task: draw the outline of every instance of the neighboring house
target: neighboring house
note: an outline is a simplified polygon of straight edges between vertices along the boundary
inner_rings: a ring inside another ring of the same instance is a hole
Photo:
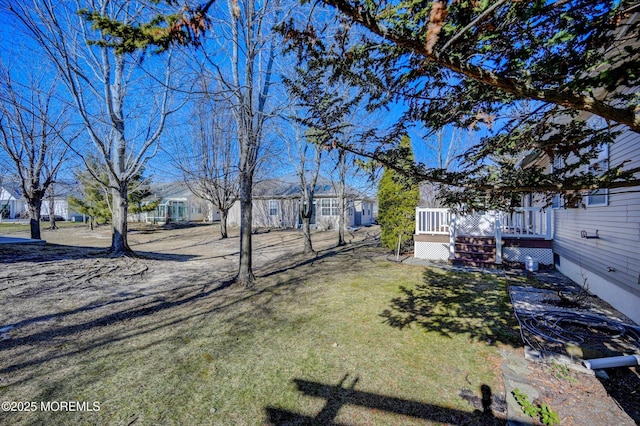
[[[80,213],[72,207],[69,204],[68,200],[70,195],[77,197],[81,197],[81,193],[78,188],[78,184],[74,182],[60,182],[55,184],[54,189],[54,206],[53,213],[56,218],[61,218],[66,221],[83,222],[85,219],[84,215]],[[42,201],[41,212],[41,217],[50,215],[50,206],[49,193],[47,193]]]
[[[26,210],[24,200],[21,200],[21,194],[19,185],[15,182],[9,181],[4,181],[0,187],[0,219],[16,219],[21,217]]]
[[[561,197],[556,197],[553,203],[555,232],[553,242],[554,262],[556,269],[611,304],[640,324],[640,187],[610,189],[602,189],[585,192],[582,205],[576,206],[565,206]],[[626,169],[640,168],[640,134],[626,130],[611,144],[600,148],[597,159],[592,160],[591,165],[595,170],[605,170],[610,166],[616,166],[627,160]],[[541,166],[551,171],[554,166],[546,155],[531,151],[522,161],[522,167]],[[526,202],[535,202],[535,197],[527,197]],[[598,120],[596,116],[590,120]]]
[[[299,213],[299,205],[301,198],[301,190],[299,181],[294,174],[277,179],[271,179],[256,183],[254,187],[253,198],[253,228],[298,228],[301,224],[301,219]],[[311,221],[311,226],[317,229],[337,229],[341,212],[339,210],[339,201],[334,183],[323,177],[319,177],[316,184],[313,202],[314,206]],[[364,196],[353,188],[347,187],[346,191],[345,223],[347,227],[368,226],[373,222],[374,204],[372,200]],[[240,225],[240,205],[237,201],[230,211],[228,221],[229,225]]]
[[[129,213],[129,222],[143,222],[159,224],[182,222],[200,222],[205,221],[212,222],[220,219],[220,212],[211,205],[211,203],[204,200],[192,193],[184,183],[178,182],[173,182],[169,183],[151,184],[152,200],[160,200],[160,203],[154,211],[137,213]]]
[[[0,210],[2,210],[2,218],[9,219],[28,219],[28,214],[27,202],[22,195],[20,184],[16,181],[5,182],[0,189]],[[54,215],[67,221],[71,220],[82,221],[82,215],[69,206],[68,199],[68,194],[75,192],[75,185],[71,183],[64,182],[55,184],[56,193],[54,197]],[[48,194],[42,199],[41,212],[41,217],[49,215],[49,201]]]

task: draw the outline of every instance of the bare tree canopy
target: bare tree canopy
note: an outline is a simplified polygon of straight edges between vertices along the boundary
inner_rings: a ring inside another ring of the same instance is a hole
[[[45,0],[41,1],[9,1],[6,7],[21,27],[37,44],[39,48],[60,72],[61,80],[93,146],[77,153],[86,158],[87,150],[98,155],[101,162],[106,165],[108,182],[103,182],[113,193],[113,226],[111,252],[116,255],[131,253],[127,241],[128,183],[155,152],[168,115],[172,112],[169,85],[171,73],[171,52],[145,59],[144,53],[120,48],[121,43],[127,38],[126,32],[107,31],[87,19],[95,15],[132,25],[159,14],[157,7],[142,2],[125,0],[117,1],[56,2]],[[94,173],[94,178],[99,179],[99,173]],[[151,70],[144,69],[147,64]]]
[[[69,147],[78,134],[71,134],[69,110],[65,104],[59,100],[59,83],[57,77],[47,78],[42,74],[32,74],[19,69],[20,79],[16,80],[12,74],[16,71],[0,66],[0,150],[4,151],[11,164],[6,167],[14,172],[18,178],[22,193],[27,203],[30,220],[31,239],[41,239],[40,218],[42,203],[46,193],[53,186],[58,172],[67,158]]]
[[[186,132],[182,129],[176,140],[171,154],[174,164],[181,173],[185,183],[192,192],[220,211],[221,221],[220,232],[223,239],[228,237],[227,226],[228,214],[238,197],[238,157],[237,134],[229,100],[216,91],[216,86],[209,87],[205,84],[199,89],[203,93],[194,100],[193,118]]]

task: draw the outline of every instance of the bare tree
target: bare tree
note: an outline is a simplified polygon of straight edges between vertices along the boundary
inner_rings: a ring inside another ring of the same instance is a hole
[[[193,193],[210,203],[220,211],[221,221],[220,234],[222,239],[228,238],[227,225],[228,214],[237,198],[238,191],[237,152],[235,127],[228,100],[218,99],[208,90],[204,90],[205,94],[196,102],[194,113],[194,120],[191,124],[191,131],[188,137],[190,143],[182,136],[179,141],[180,147],[176,147],[172,156],[175,164],[181,172],[184,182]]]
[[[248,287],[252,287],[255,280],[252,268],[252,207],[254,178],[264,140],[265,126],[270,116],[269,105],[271,84],[273,84],[273,70],[276,52],[276,35],[272,30],[279,17],[280,11],[280,0],[227,0],[226,9],[220,8],[213,14],[212,23],[214,37],[209,42],[218,43],[221,50],[229,49],[227,58],[220,60],[220,49],[209,49],[208,63],[216,74],[224,91],[228,93],[236,126],[239,148],[238,171],[239,178],[240,224],[240,254],[239,267],[236,281]]]
[[[309,132],[304,133],[301,127],[292,121],[292,133],[287,137],[290,163],[295,166],[300,186],[300,198],[298,211],[301,221],[304,244],[304,254],[315,254],[312,243],[311,236],[311,219],[315,213],[314,202],[314,198],[317,181],[319,176],[323,149],[321,145],[313,141]]]
[[[48,80],[42,76],[30,75],[27,84],[23,85],[15,81],[9,69],[0,68],[0,146],[6,153],[11,161],[27,203],[30,222],[30,234],[32,239],[41,239],[40,220],[42,203],[47,191],[54,183],[56,174],[67,157],[69,145],[75,137],[66,135],[69,125],[68,109],[56,99],[58,89],[56,79]]]
[[[108,33],[87,22],[88,15],[130,24],[156,13],[140,2],[124,0],[79,0],[75,2],[60,2],[49,0],[9,1],[7,8],[60,72],[62,81],[94,147],[93,151],[107,167],[107,181],[102,183],[110,189],[113,201],[111,253],[117,255],[132,253],[127,241],[128,183],[140,170],[149,158],[154,155],[167,118],[170,113],[169,85],[171,72],[171,53],[147,58],[121,36]],[[156,67],[154,72],[146,72],[142,66],[147,63]],[[156,76],[158,68],[164,71],[164,76]],[[99,174],[93,170],[94,177],[99,180]],[[90,165],[83,156],[84,162],[90,170]]]
[[[46,194],[48,203],[49,219],[49,228],[47,229],[53,230],[57,229],[55,214],[55,199],[56,195],[55,188],[56,187],[55,182],[55,176],[54,181],[49,187]]]
[[[460,156],[468,150],[473,145],[472,140],[472,130],[465,132],[459,128],[449,128],[442,128],[428,135],[424,140],[425,145],[429,151],[426,155],[430,155],[437,168],[447,170],[452,170]]]

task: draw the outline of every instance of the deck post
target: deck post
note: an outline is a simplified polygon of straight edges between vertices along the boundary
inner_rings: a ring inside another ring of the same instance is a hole
[[[449,259],[453,261],[455,258],[455,252],[456,230],[456,215],[452,212],[450,217],[449,230]]]
[[[553,236],[552,233],[552,224],[553,222],[552,218],[553,210],[547,207],[546,212],[546,232],[545,239],[547,240],[551,240]]]
[[[494,233],[496,241],[495,240],[496,248],[496,259],[495,263],[498,265],[502,265],[502,235],[501,222],[500,218],[498,214],[494,216],[495,218],[495,233]]]

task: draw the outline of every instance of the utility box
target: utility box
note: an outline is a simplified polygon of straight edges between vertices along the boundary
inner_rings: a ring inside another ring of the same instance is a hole
[[[526,256],[525,257],[525,269],[530,272],[533,272],[538,271],[539,266],[538,261],[538,260],[528,255]]]

